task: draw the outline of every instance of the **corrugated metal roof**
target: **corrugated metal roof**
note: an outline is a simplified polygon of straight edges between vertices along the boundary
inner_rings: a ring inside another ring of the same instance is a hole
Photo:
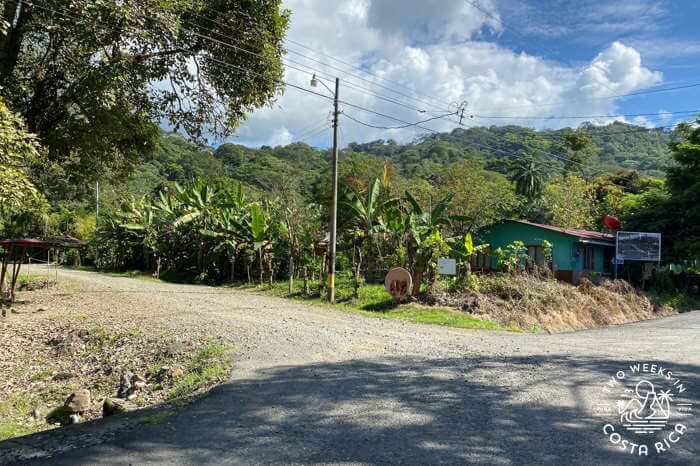
[[[41,238],[21,238],[0,240],[0,245],[5,246],[17,246],[42,248],[55,247],[80,247],[87,244],[69,235],[59,236]]]
[[[611,234],[579,229],[565,228],[542,224],[534,223],[522,220],[507,220],[510,222],[519,223],[533,226],[569,235],[578,237],[583,239],[587,239],[608,242],[612,244],[615,240],[615,236]]]

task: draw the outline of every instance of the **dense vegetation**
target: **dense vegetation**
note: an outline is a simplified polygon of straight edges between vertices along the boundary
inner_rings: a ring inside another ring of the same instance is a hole
[[[281,89],[283,39],[289,16],[277,0],[246,2],[184,0],[177,2],[78,1],[55,2],[55,11],[6,1],[1,12],[0,55],[0,173],[0,236],[71,234],[91,243],[80,258],[110,269],[139,268],[206,281],[322,276],[324,264],[317,247],[325,238],[330,194],[328,152],[301,143],[256,149],[230,144],[207,148],[204,134],[229,135],[249,111],[272,101]],[[416,287],[435,284],[435,258],[450,253],[463,263],[461,280],[469,280],[467,263],[479,243],[479,227],[513,217],[568,227],[600,229],[603,215],[618,215],[627,229],[663,232],[667,260],[696,260],[700,254],[697,127],[685,125],[673,131],[616,124],[542,131],[515,126],[470,127],[422,137],[404,145],[388,139],[347,145],[340,157],[340,269],[352,277],[355,290],[393,265],[406,265],[416,277]],[[197,35],[197,27],[244,40],[262,53],[249,55]],[[100,182],[101,219],[95,219],[95,182]],[[152,13],[148,22],[140,21],[144,7]],[[177,129],[176,134],[164,134],[162,124]],[[222,67],[221,59],[245,68]]]
[[[117,195],[108,196],[114,212],[101,232],[98,265],[110,268],[144,268],[212,281],[243,279],[263,281],[291,275],[309,278],[322,274],[323,262],[314,253],[314,245],[324,238],[328,199],[326,152],[299,143],[285,147],[253,149],[232,145],[202,150],[175,135],[163,135],[160,150],[123,184],[116,185],[112,191],[126,191],[143,196],[120,206]],[[463,248],[468,234],[478,243],[478,228],[507,217],[521,217],[568,227],[600,229],[603,215],[618,215],[629,228],[660,231],[670,238],[678,238],[677,229],[648,217],[655,214],[668,221],[672,207],[659,207],[659,203],[672,201],[666,182],[630,170],[593,178],[561,166],[553,175],[551,167],[537,155],[508,161],[466,158],[435,165],[427,178],[411,176],[383,155],[352,151],[353,144],[341,156],[341,268],[353,275],[357,288],[366,278],[375,279],[394,264],[409,265],[418,278],[433,283],[436,256],[447,253],[462,259],[465,266],[471,253]],[[677,241],[666,241],[666,257],[686,259],[691,248]],[[684,128],[686,142],[674,143],[674,154],[679,164],[688,158],[681,155],[696,133]],[[119,245],[122,251],[108,251],[108,244]],[[495,163],[502,164],[499,172],[487,168]],[[253,224],[263,230],[253,232]]]
[[[0,6],[0,92],[11,108],[23,117],[29,130],[38,135],[46,149],[46,162],[39,180],[45,191],[68,190],[78,183],[76,191],[85,195],[83,184],[107,173],[111,176],[129,173],[145,154],[152,150],[159,136],[160,122],[181,130],[193,139],[201,141],[207,132],[221,137],[231,134],[246,113],[269,102],[282,90],[278,81],[282,76],[282,43],[287,26],[289,12],[281,8],[279,0],[244,2],[232,0],[181,0],[177,1],[145,0],[130,2],[110,0],[53,0],[50,5],[5,1]],[[261,54],[244,53],[240,48],[229,47],[207,36],[244,42]]]

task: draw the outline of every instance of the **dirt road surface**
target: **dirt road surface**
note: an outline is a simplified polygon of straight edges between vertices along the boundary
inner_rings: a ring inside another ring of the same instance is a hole
[[[643,438],[652,448],[647,457],[620,447],[603,427],[609,423],[625,438],[639,439],[624,432],[618,412],[604,411],[618,396],[604,391],[605,384],[619,371],[630,371],[630,364],[648,362],[672,371],[685,388],[670,400],[696,408],[700,398],[700,311],[657,320],[581,332],[550,335],[461,330],[366,317],[247,292],[152,282],[74,271],[61,271],[60,278],[78,284],[80,289],[55,305],[66,312],[96,312],[143,321],[143,325],[162,325],[180,331],[192,329],[228,338],[235,347],[232,378],[209,395],[163,421],[121,433],[106,443],[73,449],[55,457],[35,459],[35,464],[466,464],[700,464],[700,412],[670,423],[667,429]],[[660,454],[653,450],[653,443],[668,437],[677,422],[688,428]],[[18,440],[31,446],[32,436]]]

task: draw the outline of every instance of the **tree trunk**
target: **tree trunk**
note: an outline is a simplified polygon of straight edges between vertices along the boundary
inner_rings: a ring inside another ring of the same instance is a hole
[[[269,254],[266,259],[269,274],[268,278],[268,282],[271,289],[273,287],[274,273],[273,265],[272,254]]]
[[[247,275],[247,279],[249,286],[252,282],[251,275],[251,260],[249,259],[246,264]]]
[[[289,273],[289,278],[288,291],[290,295],[293,293],[294,289],[294,270],[295,272],[294,266],[295,268],[294,262],[293,255],[290,253],[288,261]]]
[[[304,264],[303,271],[303,281],[304,295],[307,296],[310,294],[309,282],[308,267]]]
[[[355,299],[359,298],[359,292],[361,276],[362,258],[362,253],[361,249],[357,251],[357,257],[355,265],[353,285],[354,289],[354,297]]]
[[[25,26],[31,15],[31,11],[32,5],[28,5],[23,3],[19,11],[19,15],[16,27],[11,27],[5,36],[0,34],[0,84],[5,84],[11,80],[13,72],[17,64],[24,39],[25,31]],[[12,25],[18,6],[17,2],[3,2],[4,6],[1,19]]]
[[[259,284],[261,287],[264,283],[264,269],[263,252],[262,247],[259,251],[258,255],[259,259]]]
[[[233,254],[229,257],[230,265],[230,282],[231,284],[235,283],[235,268],[236,258],[235,254]]]
[[[420,289],[423,277],[425,270],[423,266],[416,266],[412,274],[413,288],[412,292],[412,296],[416,296],[420,293]]]

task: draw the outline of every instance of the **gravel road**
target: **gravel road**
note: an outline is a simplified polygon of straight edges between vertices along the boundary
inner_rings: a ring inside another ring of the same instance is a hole
[[[684,391],[673,398],[672,403],[697,404],[700,399],[700,311],[658,320],[582,332],[548,335],[461,330],[366,317],[252,293],[194,286],[166,284],[74,271],[60,271],[61,279],[77,284],[76,291],[55,305],[69,310],[77,308],[168,327],[180,332],[190,330],[227,337],[235,346],[232,380],[166,421],[127,432],[106,443],[72,451],[36,464],[297,464],[320,463],[361,464],[700,464],[699,416],[688,416],[678,421],[688,428],[677,443],[670,442],[666,451],[645,456],[613,444],[603,425],[611,422],[624,438],[643,439],[649,446],[667,437],[675,422],[666,430],[645,438],[623,433],[618,414],[603,411],[617,398],[604,390],[605,383],[619,371],[628,371],[632,363],[650,362],[669,369],[682,381]]]

